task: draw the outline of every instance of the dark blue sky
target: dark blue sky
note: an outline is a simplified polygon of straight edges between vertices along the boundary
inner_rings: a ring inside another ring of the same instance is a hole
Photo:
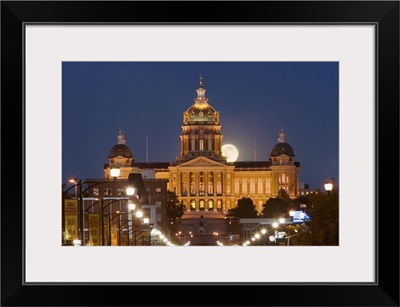
[[[146,137],[148,141],[148,162],[175,162],[180,150],[180,137],[183,114],[194,102],[201,74],[209,103],[220,113],[220,121],[224,144],[231,143],[239,149],[238,161],[268,160],[282,126],[286,135],[286,140],[294,149],[296,161],[300,162],[300,182],[308,183],[311,188],[323,188],[323,182],[334,176],[339,183],[338,167],[339,163],[338,72],[339,64],[335,62],[63,62],[62,67],[62,179],[64,184],[70,176],[83,180],[89,178],[103,178],[103,164],[108,162],[108,151],[116,144],[119,128],[124,133],[127,145],[131,150],[137,162],[146,162]]]

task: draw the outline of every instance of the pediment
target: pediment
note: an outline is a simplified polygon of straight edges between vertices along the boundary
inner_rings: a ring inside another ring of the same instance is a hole
[[[209,166],[225,166],[225,164],[220,163],[213,160],[209,159],[205,157],[198,157],[186,162],[179,165],[179,167],[185,167],[202,166],[200,167]]]

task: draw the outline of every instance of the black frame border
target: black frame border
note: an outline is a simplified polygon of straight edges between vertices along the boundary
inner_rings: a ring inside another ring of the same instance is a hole
[[[399,129],[399,1],[1,1],[1,147],[1,218],[1,306],[213,306],[399,306]],[[55,284],[30,285],[23,282],[24,220],[23,214],[25,181],[24,156],[25,135],[24,130],[24,27],[26,23],[60,24],[81,23],[114,23],[215,24],[242,24],[246,23],[275,24],[376,24],[377,89],[376,122],[376,176],[377,276],[377,284],[239,284],[200,283],[168,284],[102,284],[98,285],[72,284],[61,285]],[[20,153],[22,165],[7,162]]]

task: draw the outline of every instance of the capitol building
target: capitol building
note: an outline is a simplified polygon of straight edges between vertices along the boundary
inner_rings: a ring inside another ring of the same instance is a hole
[[[175,193],[188,211],[226,211],[235,207],[240,198],[251,198],[256,206],[257,211],[261,212],[263,204],[270,198],[276,198],[280,189],[284,189],[292,199],[299,196],[299,177],[300,163],[295,160],[294,150],[290,144],[286,142],[284,130],[277,130],[277,143],[266,156],[270,159],[263,161],[229,161],[222,151],[223,141],[223,133],[220,128],[223,121],[223,115],[209,103],[202,78],[200,78],[194,103],[188,103],[188,109],[183,112],[182,129],[180,136],[180,153],[174,162],[139,162],[135,161],[134,155],[127,145],[124,135],[120,129],[117,139],[117,144],[112,147],[108,156],[108,163],[103,166],[105,179],[111,179],[110,168],[117,166],[120,170],[120,179],[128,179],[130,173],[141,173],[144,180],[166,182],[166,189]]]

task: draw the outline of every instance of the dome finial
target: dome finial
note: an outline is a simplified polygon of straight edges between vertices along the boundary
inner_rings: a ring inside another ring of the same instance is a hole
[[[117,137],[118,141],[117,144],[121,144],[125,145],[126,141],[123,134],[121,129],[119,129],[119,133]]]
[[[279,134],[278,141],[278,143],[284,143],[285,141],[285,136],[283,128],[283,125],[282,128]]]
[[[200,75],[199,82],[199,86],[197,90],[196,89],[197,93],[197,98],[194,100],[198,101],[201,100],[199,101],[204,101],[206,99],[205,94],[206,91],[203,86],[203,79],[201,73]]]

